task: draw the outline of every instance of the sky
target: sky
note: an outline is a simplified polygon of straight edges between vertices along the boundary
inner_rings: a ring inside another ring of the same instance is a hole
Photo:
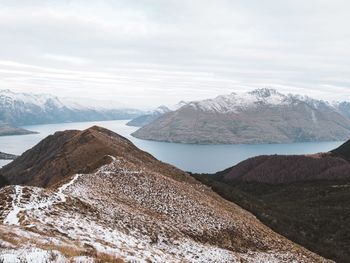
[[[114,100],[133,107],[149,108],[164,104],[173,104],[181,100],[199,100],[233,92],[249,91],[258,88],[274,88],[283,93],[296,93],[327,100],[350,100],[350,14],[350,0],[263,0],[122,0],[44,0],[0,0],[0,89],[38,93],[50,93],[58,96]]]

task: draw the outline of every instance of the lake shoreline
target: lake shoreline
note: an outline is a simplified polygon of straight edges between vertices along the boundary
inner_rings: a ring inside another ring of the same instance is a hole
[[[148,152],[158,159],[164,162],[169,163],[183,170],[195,173],[213,173],[223,170],[251,157],[259,155],[286,154],[309,154],[328,151],[337,147],[344,142],[314,142],[283,144],[260,144],[256,145],[252,144],[247,145],[241,144],[225,145],[199,144],[187,144],[163,142],[151,141],[138,139],[130,135],[138,128],[125,125],[130,120],[117,120],[115,121],[81,122],[72,122],[68,123],[35,125],[23,126],[23,128],[40,132],[37,134],[31,134],[24,136],[14,136],[0,137],[0,148],[2,151],[17,155],[21,154],[35,145],[40,141],[49,135],[61,130],[81,130],[86,129],[94,125],[99,125],[120,134],[128,139],[141,149]],[[0,161],[0,166],[7,164],[8,162],[4,161]]]

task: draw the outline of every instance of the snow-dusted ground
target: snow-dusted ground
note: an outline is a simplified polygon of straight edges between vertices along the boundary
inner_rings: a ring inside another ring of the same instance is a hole
[[[3,215],[3,225],[0,225],[0,258],[5,262],[76,262],[92,262],[103,255],[108,255],[114,258],[120,258],[127,262],[294,262],[318,262],[312,260],[305,254],[291,253],[287,249],[293,246],[264,227],[250,214],[209,194],[204,186],[180,182],[138,166],[123,159],[110,156],[112,163],[103,166],[93,173],[74,175],[57,189],[44,189],[33,187],[12,186],[4,189],[12,191],[12,198],[7,209],[0,211]],[[244,243],[245,237],[258,247],[260,242],[270,242],[269,238],[277,238],[281,245],[281,250],[272,244],[270,249],[249,248],[246,244],[234,249],[226,249],[232,245],[225,245],[220,239],[232,242],[225,234],[220,235],[231,228],[237,236],[237,240]],[[215,235],[219,235],[218,242],[209,241],[215,239]],[[266,235],[273,235],[265,240]]]

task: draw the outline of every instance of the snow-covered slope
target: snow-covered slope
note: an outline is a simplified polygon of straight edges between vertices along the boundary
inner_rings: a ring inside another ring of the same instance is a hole
[[[46,189],[32,186],[8,186],[0,189],[0,261],[11,262],[29,261],[36,256],[36,262],[94,262],[287,262],[329,262],[324,259],[289,241],[263,225],[252,215],[234,204],[226,201],[182,171],[158,161],[148,154],[139,150],[124,138],[102,128],[95,127],[78,133],[74,131],[67,134],[74,137],[67,144],[76,144],[77,153],[69,145],[56,154],[52,167],[62,163],[69,157],[81,155],[79,148],[89,156],[90,163],[84,164],[90,167],[92,163],[100,165],[86,173],[69,174]],[[94,155],[96,146],[101,144],[110,155]],[[42,161],[38,152],[30,161],[41,160],[43,166],[53,160]],[[90,146],[92,151],[86,151]],[[71,169],[69,164],[65,169]]]
[[[59,98],[55,96],[47,94],[15,93],[9,90],[0,90],[0,121],[14,125],[24,125],[44,123],[70,122],[75,121],[109,120],[114,119],[127,119],[132,118],[141,114],[141,112],[137,110],[124,108],[119,105],[114,104],[110,102],[107,103],[81,100],[81,101],[64,98]]]
[[[179,103],[172,105],[167,105],[169,106],[162,105],[156,108],[156,109],[145,114],[137,117],[128,122],[127,125],[131,126],[140,127],[144,126],[152,122],[157,119],[161,116],[172,111],[174,111],[188,104],[188,103],[184,101],[180,101]]]
[[[321,105],[326,106],[332,108],[330,104],[326,102],[309,98],[311,97],[290,94],[286,95],[280,93],[273,89],[258,89],[250,92],[244,93],[232,93],[228,95],[222,95],[217,97],[213,99],[209,99],[201,101],[196,101],[189,103],[189,106],[205,111],[208,111],[220,113],[236,113],[254,108],[265,106],[286,106],[296,104],[303,102],[316,108]]]
[[[164,115],[138,130],[133,134],[136,138],[164,141],[186,143],[283,143],[314,141],[324,141],[345,140],[350,137],[350,119],[343,116],[337,108],[327,102],[300,95],[282,94],[272,89],[260,89],[240,94],[235,93],[201,101],[191,102],[177,110]]]

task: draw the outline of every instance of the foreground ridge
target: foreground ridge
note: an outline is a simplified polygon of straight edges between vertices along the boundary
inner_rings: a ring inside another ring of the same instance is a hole
[[[100,142],[107,138],[120,146],[127,145],[133,153],[132,157],[122,152],[111,154],[99,155],[105,162],[88,172],[68,175],[55,184],[45,188],[30,186],[8,186],[0,189],[0,244],[3,249],[0,252],[0,259],[26,260],[34,255],[38,262],[72,261],[77,262],[109,262],[113,260],[120,260],[138,262],[255,262],[329,262],[278,235],[260,223],[254,216],[232,203],[225,201],[206,187],[194,180],[186,179],[187,175],[181,171],[152,159],[148,159],[152,165],[139,161],[151,156],[139,150],[125,139],[105,130],[96,127],[73,135],[66,143],[84,138],[87,132],[97,136],[79,146],[90,144],[97,138]],[[66,148],[57,156],[66,156]]]

